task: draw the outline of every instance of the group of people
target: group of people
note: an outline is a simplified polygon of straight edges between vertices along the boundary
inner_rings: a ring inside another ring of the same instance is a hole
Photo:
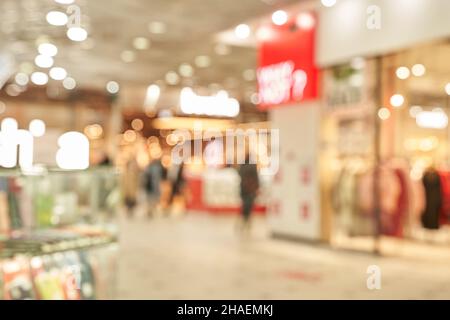
[[[183,196],[185,183],[183,172],[184,172],[184,164],[174,165],[167,170],[163,165],[159,157],[151,161],[141,173],[135,158],[131,158],[127,163],[124,175],[123,176],[124,198],[128,216],[132,216],[137,202],[139,190],[143,189],[146,199],[147,213],[149,217],[153,217],[156,212],[160,208],[167,212],[174,202],[174,199],[178,196]],[[250,219],[254,204],[259,191],[259,180],[258,176],[257,165],[250,163],[249,157],[246,157],[246,161],[237,168],[240,178],[240,195],[242,203],[241,210],[241,229],[248,230],[250,226]],[[166,193],[165,185],[170,189]]]
[[[167,213],[173,204],[176,197],[183,195],[184,183],[184,178],[183,174],[184,164],[174,165],[167,169],[164,167],[160,158],[154,159],[141,171],[135,159],[131,158],[127,163],[123,176],[123,190],[124,200],[128,216],[132,216],[138,201],[138,197],[142,189],[145,196],[146,204],[146,210],[148,217],[153,217],[160,208]]]

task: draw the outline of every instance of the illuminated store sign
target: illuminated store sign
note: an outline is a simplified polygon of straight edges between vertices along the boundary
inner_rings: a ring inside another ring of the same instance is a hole
[[[287,105],[317,99],[318,97],[318,70],[315,63],[315,37],[316,25],[315,21],[316,17],[313,13],[303,13],[302,16],[307,16],[310,22],[308,25],[301,24],[297,24],[295,19],[281,26],[265,26],[270,29],[270,36],[260,40],[259,45],[259,66],[257,70],[257,74],[259,107],[264,109],[281,105]]]
[[[34,138],[39,137],[45,134],[45,125],[43,121],[39,120],[35,120],[31,121],[29,130],[19,129],[17,121],[12,118],[6,118],[2,120],[0,127],[0,167],[9,168],[15,168],[18,164],[22,170],[29,170],[33,169]],[[89,141],[84,134],[77,132],[67,132],[60,136],[58,143],[59,148],[56,155],[56,162],[59,168],[71,170],[81,170],[89,167]]]
[[[180,103],[181,111],[186,114],[204,115],[213,116],[234,117],[239,114],[240,107],[239,103],[236,99],[230,98],[227,92],[222,90],[213,96],[199,96],[190,88],[182,88],[180,96]]]

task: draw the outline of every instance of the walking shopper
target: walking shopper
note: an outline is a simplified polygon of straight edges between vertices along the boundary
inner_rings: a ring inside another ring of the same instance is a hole
[[[161,182],[165,179],[166,175],[166,170],[163,166],[160,158],[156,158],[145,168],[143,180],[144,182],[144,189],[146,194],[147,204],[147,215],[151,218],[157,210],[160,203],[161,193]]]
[[[239,166],[239,175],[241,180],[240,185],[240,194],[242,202],[241,210],[242,220],[242,229],[247,231],[250,227],[250,220],[253,207],[259,188],[259,180],[258,175],[257,168],[256,164],[251,164],[248,154],[245,159],[245,163]]]

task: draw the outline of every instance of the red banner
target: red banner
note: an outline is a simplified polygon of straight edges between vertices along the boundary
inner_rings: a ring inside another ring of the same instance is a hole
[[[281,105],[288,105],[318,98],[318,70],[315,63],[315,50],[316,16],[310,13],[303,13],[293,20],[281,26],[274,25],[265,27],[264,37],[259,43],[259,66],[257,70],[259,107],[263,109]]]

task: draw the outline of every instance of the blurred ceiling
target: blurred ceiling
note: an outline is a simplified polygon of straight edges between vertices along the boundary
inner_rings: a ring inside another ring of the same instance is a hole
[[[53,0],[0,0],[0,52],[10,52],[15,59],[17,68],[24,62],[32,63],[37,54],[37,44],[46,40],[58,46],[58,53],[55,58],[55,65],[65,68],[70,76],[76,80],[79,87],[93,87],[104,88],[107,81],[114,80],[125,86],[146,86],[155,82],[162,84],[168,71],[179,71],[179,66],[186,62],[195,68],[193,77],[181,78],[179,85],[206,86],[208,85],[233,91],[254,90],[254,81],[249,70],[244,80],[243,71],[255,68],[256,58],[256,50],[249,48],[216,46],[214,35],[250,19],[270,13],[284,6],[296,3],[300,0],[246,0],[242,1],[214,0],[75,0],[75,4],[81,8],[81,24],[88,32],[89,38],[82,42],[73,42],[66,37],[67,26],[51,26],[46,20],[46,14],[52,10],[66,11],[69,5],[58,4]],[[137,50],[133,45],[133,40],[137,37],[144,37],[150,41],[150,46],[143,50]],[[196,56],[205,55],[210,58],[210,66],[201,68],[195,65]],[[61,85],[52,79],[49,85]]]

